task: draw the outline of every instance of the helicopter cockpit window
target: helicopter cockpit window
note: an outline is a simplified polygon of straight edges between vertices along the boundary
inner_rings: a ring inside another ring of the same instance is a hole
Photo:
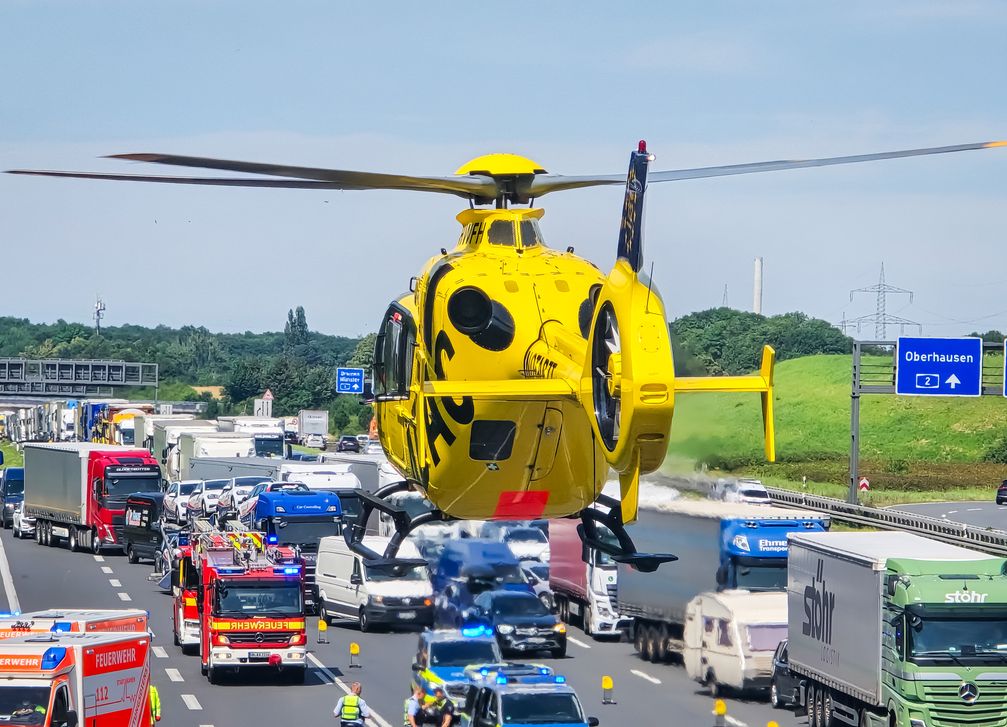
[[[527,248],[537,246],[542,242],[541,233],[537,220],[524,220],[520,222],[521,238],[522,247]]]
[[[399,308],[391,308],[376,341],[374,367],[374,393],[376,397],[395,398],[407,396],[411,377],[412,365],[412,349],[415,342],[415,333],[411,318]]]
[[[514,226],[510,220],[496,220],[491,225],[488,234],[488,242],[491,244],[509,246],[515,246]]]

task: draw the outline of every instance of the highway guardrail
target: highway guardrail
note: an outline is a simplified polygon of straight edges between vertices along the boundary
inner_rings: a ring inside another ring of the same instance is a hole
[[[774,504],[818,511],[828,514],[838,520],[885,529],[911,532],[954,545],[966,545],[980,551],[1000,556],[1007,556],[1007,531],[972,526],[942,518],[936,518],[889,508],[877,508],[848,503],[842,500],[776,488],[767,488]]]

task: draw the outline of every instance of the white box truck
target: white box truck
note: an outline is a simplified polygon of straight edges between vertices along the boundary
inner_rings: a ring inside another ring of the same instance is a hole
[[[177,447],[179,459],[178,469],[182,480],[195,479],[191,474],[191,461],[197,458],[220,457],[251,457],[255,455],[255,444],[252,434],[237,432],[200,431],[189,431],[180,434]]]
[[[281,418],[246,416],[227,416],[218,418],[219,430],[246,433],[254,436],[256,456],[282,458],[284,454],[285,435],[284,422]]]

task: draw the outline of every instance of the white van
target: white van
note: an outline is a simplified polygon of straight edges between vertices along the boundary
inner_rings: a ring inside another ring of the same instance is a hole
[[[701,593],[690,601],[686,609],[684,664],[689,677],[708,686],[711,696],[718,696],[724,686],[740,691],[769,689],[773,671],[773,655],[780,641],[787,638],[787,592],[753,592],[742,590]]]
[[[331,536],[320,539],[316,568],[316,578],[320,607],[319,618],[330,622],[336,619],[352,619],[358,621],[361,631],[370,631],[379,626],[431,626],[433,621],[433,593],[427,565],[405,566],[364,566],[361,557],[350,550],[343,536]],[[365,536],[362,544],[379,554],[383,553],[391,538],[376,536]],[[405,541],[399,548],[398,557],[404,559],[421,559],[420,553],[412,543]]]

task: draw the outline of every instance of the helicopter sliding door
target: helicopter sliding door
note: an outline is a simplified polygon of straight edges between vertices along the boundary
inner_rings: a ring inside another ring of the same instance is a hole
[[[402,471],[408,472],[413,479],[419,479],[416,440],[415,396],[412,390],[416,328],[412,313],[399,303],[392,303],[387,310],[375,342],[373,389],[375,400],[375,411],[380,439],[393,464]]]

